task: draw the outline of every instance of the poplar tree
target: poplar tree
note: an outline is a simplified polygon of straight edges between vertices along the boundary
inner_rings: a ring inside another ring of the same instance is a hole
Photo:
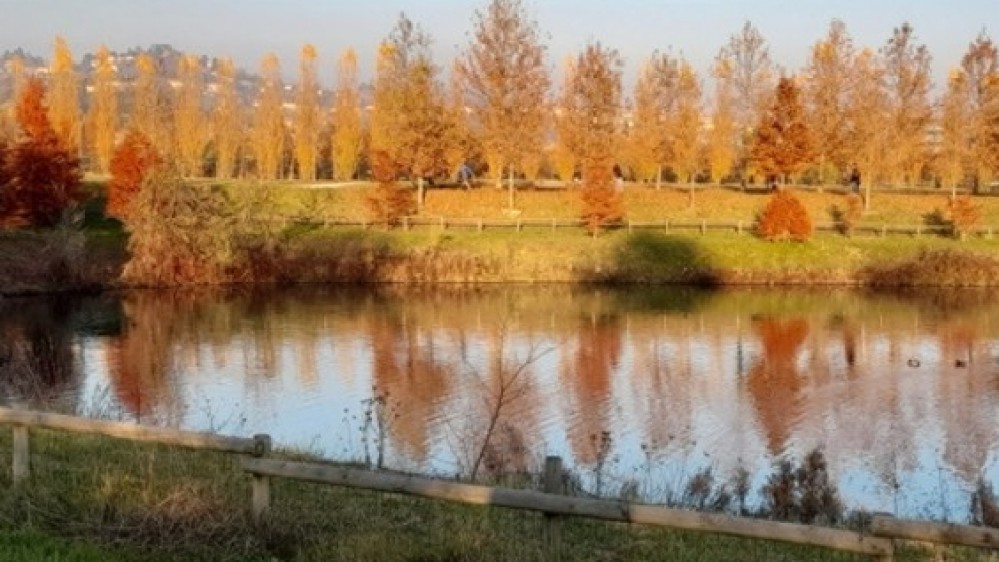
[[[967,123],[970,129],[968,136],[968,166],[974,177],[976,187],[986,185],[996,177],[996,170],[999,165],[999,54],[996,46],[988,35],[982,32],[969,46],[961,61],[968,117]]]
[[[26,81],[26,74],[22,57],[15,55],[7,60],[5,69],[10,76],[12,85],[10,97],[6,104],[0,106],[0,143],[15,141],[19,133],[16,117],[16,109],[17,101]]]
[[[956,188],[965,178],[971,158],[970,141],[973,134],[973,118],[968,101],[968,77],[963,69],[956,68],[949,73],[947,89],[940,103],[940,144],[935,164],[942,187],[950,188],[952,198],[956,196]]]
[[[218,86],[212,120],[212,136],[214,143],[216,160],[215,167],[215,176],[220,179],[232,178],[236,170],[236,162],[239,157],[244,136],[242,129],[244,119],[243,110],[236,89],[236,72],[232,60],[227,58],[220,61],[217,74],[218,78]]]
[[[458,60],[452,64],[445,110],[445,117],[448,123],[448,130],[451,135],[446,146],[444,155],[446,168],[449,175],[454,175],[467,160],[472,150],[472,146],[475,140],[470,129],[469,120],[469,109],[467,101],[467,82],[462,66]],[[531,178],[530,161],[529,154],[522,162],[522,167],[525,175]]]
[[[731,78],[732,69],[730,63],[727,59],[717,59],[712,68],[712,74],[715,80],[715,90],[708,137],[707,157],[709,174],[714,182],[719,183],[732,172],[736,160],[738,143],[736,133],[734,84]]]
[[[347,49],[342,54],[338,63],[337,84],[334,103],[333,118],[332,158],[334,165],[334,174],[337,180],[351,180],[356,172],[362,151],[363,131],[362,112],[359,93],[357,55],[353,49]]]
[[[752,140],[753,130],[765,109],[770,103],[774,90],[774,69],[766,40],[751,22],[747,21],[739,32],[730,38],[726,46],[722,48],[717,58],[718,62],[726,65],[729,71],[724,74],[724,79],[730,81],[733,98],[734,119],[740,158],[745,159]]]
[[[692,66],[686,60],[680,59],[676,82],[675,107],[669,123],[671,131],[671,164],[680,182],[688,184],[688,205],[693,208],[694,200],[694,183],[697,175],[701,168],[701,87],[699,79]]]
[[[402,13],[392,32],[380,47],[378,72],[375,87],[375,111],[372,129],[372,150],[384,151],[389,159],[416,180],[418,192],[417,203],[421,209],[424,202],[424,178],[441,172],[445,165],[445,150],[450,134],[445,116],[442,89],[438,79],[439,69],[434,65],[430,52],[430,37]]]
[[[859,172],[865,192],[864,201],[864,210],[870,209],[870,189],[873,183],[883,180],[886,176],[885,154],[891,149],[891,125],[889,100],[885,85],[885,72],[876,55],[869,49],[864,49],[856,57],[854,63],[855,83],[847,104],[847,115],[849,131],[848,153],[850,160]]]
[[[318,134],[319,130],[319,116],[318,83],[316,66],[317,52],[314,46],[306,43],[301,50],[299,68],[299,81],[297,94],[294,127],[294,149],[299,178],[306,181],[314,181],[316,177]]]
[[[174,125],[177,159],[182,174],[187,177],[201,175],[202,157],[207,138],[207,133],[201,107],[201,97],[204,90],[204,83],[198,57],[191,55],[186,55],[181,58],[177,72],[177,79],[180,84],[176,91],[174,107]]]
[[[77,153],[80,146],[80,139],[81,113],[79,103],[79,80],[73,65],[72,53],[63,37],[57,35],[55,39],[53,57],[50,69],[50,89],[48,97],[48,116],[57,137],[70,152]]]
[[[147,53],[140,53],[136,59],[137,75],[134,85],[133,101],[131,111],[131,127],[142,133],[152,143],[158,154],[167,157],[174,155],[171,131],[172,127],[168,117],[168,108],[169,104],[163,90],[162,77],[157,63],[152,56]]]
[[[508,170],[509,208],[515,205],[514,170],[523,166],[526,155],[542,151],[545,97],[550,83],[544,60],[545,51],[536,23],[530,20],[521,0],[492,0],[484,11],[475,11],[473,38],[462,60],[462,71],[468,87],[469,101],[481,140],[487,153],[493,155],[499,168]]]
[[[278,58],[273,54],[266,54],[261,61],[260,89],[253,123],[252,140],[258,178],[262,180],[274,180],[279,179],[285,146],[285,129],[282,106],[282,85]]]
[[[552,161],[560,179],[567,185],[573,182],[576,168],[579,164],[578,156],[574,150],[576,143],[575,139],[583,134],[583,130],[579,130],[577,120],[572,119],[571,108],[573,104],[572,97],[572,84],[574,80],[576,60],[568,57],[563,63],[563,78],[559,93],[552,111],[552,120],[556,137],[555,143],[552,150]]]
[[[670,118],[675,106],[676,83],[678,79],[678,67],[676,59],[667,54],[656,52],[643,66],[636,84],[634,94],[634,124],[629,136],[629,149],[633,166],[637,176],[646,180],[655,178],[657,190],[661,186],[662,168],[671,159],[670,126]]]
[[[116,79],[116,73],[108,49],[102,45],[96,55],[96,66],[93,78],[93,90],[87,118],[87,127],[90,152],[94,158],[96,172],[104,173],[109,172],[111,159],[114,152],[118,118],[118,101],[114,83]]]
[[[914,30],[907,22],[895,29],[892,36],[880,52],[889,106],[889,140],[892,150],[883,155],[888,161],[889,181],[896,185],[909,184],[914,186],[921,178],[923,169],[927,162],[928,152],[925,142],[926,134],[932,118],[932,108],[929,97],[932,84],[930,70],[931,57],[925,45],[916,45]]]
[[[819,181],[825,183],[843,174],[849,163],[847,159],[848,126],[846,109],[854,82],[852,66],[856,53],[844,23],[833,19],[825,38],[813,44],[805,73],[805,94],[808,119],[813,136]]]

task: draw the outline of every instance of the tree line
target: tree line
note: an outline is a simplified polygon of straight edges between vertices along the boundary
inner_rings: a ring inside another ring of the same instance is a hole
[[[827,183],[850,177],[865,184],[979,186],[994,182],[999,161],[999,54],[985,31],[973,39],[936,96],[930,71],[931,55],[907,23],[895,28],[881,48],[856,47],[843,21],[831,21],[827,34],[812,45],[805,67],[793,73],[774,64],[765,37],[748,21],[718,51],[707,80],[680,54],[657,50],[644,62],[630,96],[622,85],[622,57],[614,50],[594,40],[552,72],[540,29],[520,0],[492,0],[473,15],[469,43],[446,71],[432,58],[430,34],[403,14],[378,48],[371,104],[363,104],[356,51],[340,53],[332,96],[324,96],[317,77],[319,55],[313,45],[302,46],[293,100],[286,99],[280,61],[271,53],[262,58],[254,99],[245,101],[237,90],[237,70],[230,58],[218,61],[213,82],[208,84],[198,56],[185,55],[169,77],[150,54],[138,54],[134,79],[118,76],[113,55],[103,45],[96,53],[93,73],[85,85],[75,69],[70,47],[57,37],[47,77],[46,108],[53,132],[68,152],[80,156],[88,171],[108,173],[115,149],[130,134],[145,137],[161,158],[175,163],[183,175],[272,180],[281,178],[346,180],[369,176],[374,153],[384,155],[401,176],[416,178],[422,194],[423,178],[453,176],[464,163],[498,182],[509,179],[510,205],[514,206],[513,178],[552,177],[607,182],[615,165],[636,181],[682,183],[758,180]],[[8,145],[31,135],[17,126],[16,101],[30,80],[23,61],[15,57],[8,62],[14,93],[0,112],[0,132]]]

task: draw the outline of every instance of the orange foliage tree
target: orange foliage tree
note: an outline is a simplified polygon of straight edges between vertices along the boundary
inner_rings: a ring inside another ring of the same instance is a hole
[[[81,200],[82,196],[78,189],[82,178],[79,160],[68,151],[56,135],[48,120],[44,99],[45,88],[41,81],[33,78],[28,81],[21,93],[16,110],[17,118],[25,138],[11,148],[6,150],[2,163],[3,172],[0,176],[0,180],[7,178],[0,194],[0,225],[11,226],[53,226],[61,219],[63,212]]]
[[[792,78],[782,77],[778,83],[775,102],[765,115],[756,131],[751,157],[760,171],[769,176],[776,176],[786,182],[810,162],[813,150],[810,133],[805,121],[804,109],[799,94],[799,90]]]
[[[787,190],[780,190],[774,194],[761,214],[757,226],[757,230],[760,236],[771,241],[791,240],[798,241],[806,241],[811,237],[813,230],[813,224],[808,212],[800,200]]]
[[[160,159],[151,141],[138,130],[133,128],[128,131],[123,141],[116,149],[110,163],[111,180],[108,185],[107,214],[124,220],[127,216],[129,205],[133,199],[151,170],[159,163]]]

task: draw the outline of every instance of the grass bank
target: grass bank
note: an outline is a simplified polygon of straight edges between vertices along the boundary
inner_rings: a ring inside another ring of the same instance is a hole
[[[249,520],[249,481],[239,470],[236,459],[225,455],[38,431],[32,433],[32,481],[23,488],[11,488],[9,453],[0,456],[0,487],[7,491],[0,497],[0,558],[7,560],[154,560],[220,560],[243,561],[272,560],[543,560],[541,515],[343,489],[277,479],[273,484],[273,510],[266,524],[257,527]],[[571,519],[565,519],[563,530],[563,560],[815,560],[819,561],[860,560],[864,557],[778,543]],[[931,560],[934,555],[915,548],[901,552],[897,560]],[[977,560],[975,552],[961,550],[946,551],[949,560]],[[2,431],[0,450],[10,452],[10,431]]]
[[[246,184],[222,188],[234,209],[255,209],[251,223],[261,225],[257,232],[244,220],[193,219],[169,231],[179,235],[158,247],[179,253],[175,256],[146,256],[146,264],[174,263],[186,276],[175,283],[209,282],[256,283],[396,282],[419,283],[564,282],[739,284],[942,285],[999,285],[999,240],[975,238],[963,242],[936,235],[850,238],[824,231],[805,243],[769,243],[747,233],[716,231],[611,231],[595,239],[574,228],[489,229],[424,227],[394,231],[285,223],[283,217],[301,217],[310,220],[365,216],[364,188],[309,189],[293,186],[269,187]],[[126,236],[119,223],[104,217],[101,199],[97,196],[87,203],[80,225],[45,231],[0,232],[0,294],[102,289],[122,286],[121,275],[126,259]],[[694,207],[686,207],[686,193],[671,189],[657,190],[642,187],[625,190],[629,218],[636,220],[743,220],[748,226],[767,196],[720,188],[699,190]],[[505,193],[492,188],[431,191],[423,215],[491,219],[504,218]],[[945,196],[877,192],[863,223],[923,224],[926,216],[946,206]],[[521,218],[576,218],[579,197],[571,191],[520,192]],[[830,193],[803,192],[799,194],[814,216],[827,212],[843,196]],[[999,198],[980,198],[984,222],[999,223]],[[225,251],[225,259],[204,250],[214,244]],[[181,248],[190,239],[191,249]]]

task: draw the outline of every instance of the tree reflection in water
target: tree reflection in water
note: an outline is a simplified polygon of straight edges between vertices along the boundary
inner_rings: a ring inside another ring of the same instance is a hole
[[[219,430],[219,425],[198,411],[209,405],[217,419],[250,419],[237,433],[270,432],[290,446],[317,447],[340,458],[358,459],[357,433],[366,400],[386,395],[385,444],[390,467],[479,476],[536,469],[545,454],[561,453],[571,465],[590,473],[610,455],[621,462],[608,468],[632,477],[646,462],[678,466],[689,474],[710,466],[721,480],[743,466],[760,475],[777,458],[824,446],[832,475],[849,474],[855,488],[844,497],[888,509],[895,484],[915,490],[947,489],[956,506],[981,474],[999,477],[999,362],[999,301],[994,294],[916,297],[841,291],[724,291],[703,295],[689,289],[656,288],[623,290],[507,286],[466,289],[381,287],[126,293],[101,305],[122,319],[116,328],[94,331],[82,327],[93,314],[75,300],[3,301],[0,317],[0,381],[7,399],[48,400],[59,395],[90,400],[101,385],[110,386],[112,399],[130,418]],[[654,468],[642,477],[663,479]]]

